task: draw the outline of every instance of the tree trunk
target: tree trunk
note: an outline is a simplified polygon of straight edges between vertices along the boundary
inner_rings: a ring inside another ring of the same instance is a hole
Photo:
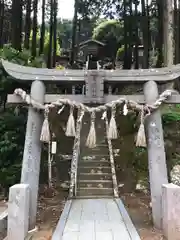
[[[53,36],[53,44],[54,48],[53,49],[53,66],[55,69],[56,64],[56,60],[57,48],[57,14],[58,4],[57,0],[54,0],[54,22],[53,27],[54,25]]]
[[[145,4],[145,0],[141,0],[142,12],[142,18],[143,34],[143,44],[144,48],[143,59],[143,68],[149,68],[149,39],[150,41],[149,37],[150,33],[149,32],[149,11],[148,0]]]
[[[173,25],[173,1],[171,0],[163,0],[164,2],[164,64],[169,67],[173,65],[174,59],[174,54],[173,37],[173,32],[174,34]]]
[[[36,53],[37,41],[37,18],[38,4],[38,0],[34,0],[33,3],[33,29],[32,44],[32,56],[35,57],[36,57]]]
[[[42,18],[41,31],[40,42],[39,55],[41,55],[44,51],[44,44],[45,30],[45,10],[46,0],[42,0]]]
[[[123,3],[124,9],[123,13],[124,27],[124,58],[123,65],[123,69],[128,69],[128,43],[127,28],[127,12],[126,14],[127,9],[127,5],[126,0],[124,0]]]
[[[0,4],[0,48],[4,47],[3,46],[3,36],[4,22],[4,0],[2,0],[2,2]]]
[[[25,26],[25,34],[24,47],[27,49],[29,49],[30,36],[31,30],[31,0],[27,0],[26,7],[26,11]]]
[[[139,43],[138,28],[139,30],[138,25],[139,24],[138,17],[138,1],[136,0],[135,3],[135,18],[134,16],[135,22],[135,27],[136,25],[135,32],[135,41],[136,39],[135,45],[135,49],[134,53],[135,57],[135,69],[138,69],[139,67],[139,58],[138,49]]]
[[[164,2],[164,40],[164,65],[168,67],[170,67],[173,65],[174,61],[174,37],[173,20],[174,20],[173,15],[173,0],[163,0]],[[174,82],[170,83],[165,84],[165,88],[167,89],[171,89],[174,88]]]
[[[178,12],[178,17],[177,15],[178,21],[178,46],[177,44],[178,50],[179,59],[178,63],[180,63],[180,30],[179,26],[180,22],[180,0],[178,0],[178,7],[179,5]]]
[[[180,30],[179,26],[180,22],[180,0],[178,0],[178,3],[177,0],[174,0],[174,27],[175,25],[174,30],[174,37],[175,53],[175,64],[176,64],[180,63]],[[175,86],[174,86],[177,91],[180,91],[180,78],[177,78],[175,82]]]
[[[15,38],[16,26],[16,20],[15,22],[16,16],[16,7],[15,0],[12,0],[12,8],[11,23],[11,27],[12,33],[11,37],[12,47],[15,48],[16,42]]]
[[[77,18],[78,10],[78,0],[75,0],[74,11],[73,27],[72,34],[72,43],[71,52],[70,65],[72,66],[75,60],[76,52],[76,47],[75,49],[76,42],[76,38],[77,26],[78,16]]]
[[[54,10],[53,4],[53,0],[51,0],[50,3],[51,8],[50,15],[50,22],[49,37],[49,41],[48,56],[47,67],[50,68],[52,68],[52,51],[53,35],[53,8]]]
[[[133,12],[132,7],[133,9],[133,4],[130,0],[129,7],[129,11],[130,17],[128,26],[129,34],[129,38],[128,43],[129,41],[128,60],[129,64],[128,68],[131,69],[132,65],[132,59],[133,47],[134,43],[133,34]]]
[[[12,16],[11,20],[12,32],[12,47],[16,49],[17,50],[21,51],[22,35],[22,0],[13,0],[12,5]]]
[[[174,41],[175,55],[175,59],[174,63],[176,64],[179,63],[179,32],[178,34],[179,28],[179,18],[178,13],[177,0],[174,0]]]
[[[158,26],[158,33],[159,33],[157,37],[156,44],[158,52],[156,67],[160,68],[161,66],[162,68],[163,60],[163,42],[164,44],[163,37],[164,28],[163,23],[163,1],[165,0],[157,0],[157,10]]]

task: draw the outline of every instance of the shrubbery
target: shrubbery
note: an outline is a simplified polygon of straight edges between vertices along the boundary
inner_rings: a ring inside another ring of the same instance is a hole
[[[0,134],[0,186],[4,189],[6,194],[7,194],[9,186],[10,186],[18,182],[20,178],[21,168],[21,164],[22,160],[24,143],[25,131],[27,116],[27,109],[21,108],[17,112],[17,107],[13,107],[6,104],[7,93],[13,93],[14,89],[21,86],[21,84],[12,79],[4,73],[2,67],[0,70]],[[9,45],[5,45],[0,51],[0,58],[2,58],[15,63],[26,66],[31,66],[41,68],[46,66],[43,57],[38,57],[34,59],[31,57],[31,53],[27,50],[23,50],[20,52],[14,49]],[[26,83],[22,86],[27,90],[30,86]]]

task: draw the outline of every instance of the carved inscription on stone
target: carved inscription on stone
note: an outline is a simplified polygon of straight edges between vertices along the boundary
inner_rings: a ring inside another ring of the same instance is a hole
[[[88,103],[91,102],[97,103],[101,103],[102,100],[104,96],[104,81],[101,75],[101,74],[91,71],[93,72],[88,72],[88,76],[85,78],[86,86],[86,100]]]
[[[97,89],[96,82],[96,76],[93,76],[92,79],[92,83],[91,84],[92,88],[91,86],[92,97],[95,98],[96,98],[96,87]]]
[[[149,130],[150,135],[148,140],[150,145],[155,145],[159,148],[162,147],[162,139],[160,134],[161,134],[158,126],[157,123],[153,122],[152,122],[148,125],[150,125]]]

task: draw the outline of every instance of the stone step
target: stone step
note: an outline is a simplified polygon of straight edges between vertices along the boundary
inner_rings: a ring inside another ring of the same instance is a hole
[[[84,156],[85,155],[91,154],[89,155],[98,154],[102,154],[100,155],[106,154],[108,155],[109,154],[109,150],[107,145],[100,146],[100,145],[92,149],[88,148],[83,148],[82,147],[81,152]]]
[[[110,166],[110,161],[104,161],[94,160],[90,160],[88,161],[79,161],[78,166],[79,167],[90,167],[95,168],[100,167],[104,168],[102,167],[110,167],[111,165]]]
[[[90,173],[80,173],[79,171],[78,175],[77,180],[78,178],[78,182],[82,180],[112,180],[112,174],[104,173],[92,173],[94,174]]]
[[[89,187],[96,188],[113,188],[113,184],[112,180],[80,180],[78,184],[78,188],[85,188]]]
[[[93,173],[91,174],[96,173],[111,173],[111,168],[108,166],[99,167],[93,166],[83,166],[83,168],[81,164],[79,167],[79,172],[82,173]]]
[[[109,196],[113,196],[114,193],[112,188],[77,188],[77,196],[97,196],[95,195],[102,196],[100,195]]]
[[[107,154],[93,154],[95,155],[91,154],[89,155],[85,154],[87,155],[80,154],[80,161],[94,161],[92,160],[96,161],[100,161],[104,162],[105,161],[109,161],[109,155]]]
[[[92,196],[94,195],[90,196],[77,196],[77,194],[74,198],[73,196],[72,199],[102,199],[103,198],[108,199],[112,199],[112,195],[96,195]],[[113,198],[115,198],[114,195]]]
[[[104,148],[108,147],[108,144],[106,143],[102,143],[104,142],[100,143],[102,142],[96,142],[96,147],[95,147],[92,149],[86,146],[83,148],[86,150],[92,150],[98,148]]]

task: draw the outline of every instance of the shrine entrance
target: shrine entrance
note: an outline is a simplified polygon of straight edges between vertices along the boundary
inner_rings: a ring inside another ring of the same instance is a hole
[[[30,95],[21,89],[15,89],[14,94],[8,95],[8,103],[18,104],[23,103],[29,105],[28,117],[22,168],[21,183],[28,185],[30,190],[29,203],[29,228],[34,229],[36,221],[37,202],[41,152],[41,141],[48,143],[52,140],[49,127],[48,117],[52,108],[56,108],[59,115],[67,105],[70,111],[65,132],[66,136],[74,137],[74,144],[71,165],[71,176],[69,194],[69,199],[66,204],[52,239],[72,239],[77,239],[80,237],[86,240],[88,235],[94,233],[91,239],[95,239],[101,229],[102,234],[98,235],[98,239],[105,235],[109,234],[107,239],[116,239],[120,236],[124,239],[131,240],[140,239],[140,238],[122,202],[119,197],[114,161],[112,140],[117,138],[118,134],[117,130],[116,121],[117,107],[122,105],[123,109],[123,114],[127,116],[129,109],[140,112],[140,126],[137,134],[136,147],[148,147],[148,154],[150,185],[151,191],[153,220],[155,227],[162,228],[162,185],[168,183],[167,176],[166,160],[161,119],[159,108],[163,103],[180,103],[180,96],[174,91],[170,89],[163,92],[159,95],[158,90],[158,84],[170,82],[180,76],[180,66],[176,65],[171,68],[136,70],[109,70],[61,70],[39,69],[20,66],[6,61],[2,61],[4,69],[10,76],[19,81],[27,81],[31,82],[31,91]],[[112,84],[118,85],[133,83],[143,84],[144,95],[117,95],[112,93]],[[45,87],[46,83],[68,83],[72,86],[72,94],[58,95],[45,94]],[[101,119],[103,128],[96,129],[96,118]],[[81,136],[83,129],[87,132],[87,137],[86,141],[82,141]],[[81,86],[83,94],[76,94],[76,85]],[[104,140],[98,138],[98,131],[104,131]],[[89,122],[89,128],[83,125],[83,118],[87,118]],[[87,151],[92,151],[94,158],[87,158]],[[104,148],[103,156],[99,154],[99,148]],[[82,225],[90,222],[89,230]],[[105,87],[108,87],[108,94],[105,94]],[[77,118],[74,117],[74,111],[77,111]],[[44,121],[41,119],[44,114]]]

